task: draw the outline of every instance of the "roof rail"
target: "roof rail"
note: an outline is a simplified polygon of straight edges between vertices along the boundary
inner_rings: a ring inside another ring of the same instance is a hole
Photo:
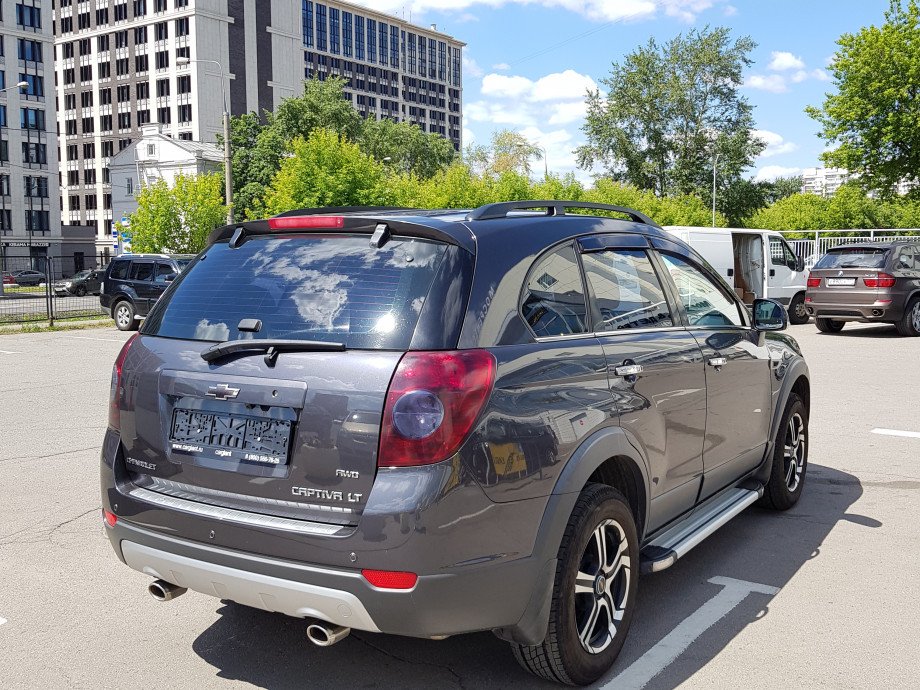
[[[546,216],[559,216],[566,215],[566,208],[580,208],[618,212],[627,215],[632,221],[650,226],[659,227],[653,220],[641,213],[629,208],[612,205],[589,202],[550,200],[543,200],[539,201],[516,201],[495,203],[482,206],[468,213],[467,220],[473,221],[505,218],[510,212],[518,210],[541,209],[546,208]]]
[[[381,206],[346,206],[344,207],[326,207],[298,209],[284,212],[274,216],[275,218],[297,216],[336,214],[357,213],[384,212],[418,210],[405,207]]]

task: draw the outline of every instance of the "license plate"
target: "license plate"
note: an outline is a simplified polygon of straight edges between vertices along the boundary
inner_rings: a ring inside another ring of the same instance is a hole
[[[854,286],[857,278],[825,278],[827,286]]]
[[[241,461],[269,465],[287,464],[292,426],[290,421],[180,409],[176,409],[173,416],[170,438],[172,451],[193,455],[208,455],[232,461]]]

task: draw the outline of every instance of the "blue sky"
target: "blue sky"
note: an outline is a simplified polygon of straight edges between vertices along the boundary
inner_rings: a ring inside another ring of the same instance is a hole
[[[465,142],[487,143],[492,131],[502,128],[517,129],[547,150],[548,165],[553,172],[576,171],[572,150],[582,142],[583,93],[608,74],[610,65],[654,36],[660,43],[692,27],[728,26],[735,36],[749,35],[759,44],[752,56],[756,62],[746,74],[744,92],[753,105],[757,129],[769,145],[748,174],[762,178],[793,174],[817,165],[825,144],[816,136],[817,124],[802,112],[808,104],[820,105],[833,84],[825,69],[840,34],[881,22],[890,0],[358,0],[358,4],[404,16],[419,24],[432,24],[466,42],[465,56],[464,111]]]

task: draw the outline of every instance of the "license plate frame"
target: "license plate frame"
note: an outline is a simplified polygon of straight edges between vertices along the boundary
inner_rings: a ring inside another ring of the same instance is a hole
[[[173,412],[170,428],[169,439],[172,451],[187,455],[213,457],[224,461],[250,463],[262,466],[279,467],[288,465],[290,461],[293,423],[288,420],[198,409],[176,408]]]
[[[830,278],[830,277],[825,279],[826,285],[829,287],[854,287],[856,283],[856,277],[838,277]]]

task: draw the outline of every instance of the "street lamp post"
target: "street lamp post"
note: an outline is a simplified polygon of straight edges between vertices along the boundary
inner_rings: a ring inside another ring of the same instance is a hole
[[[222,64],[216,60],[202,59],[193,59],[180,57],[175,61],[178,66],[188,65],[194,62],[215,64],[219,69],[220,73],[222,94],[224,107],[223,116],[223,148],[225,183],[225,194],[227,205],[227,224],[234,224],[233,193],[230,135],[230,111],[225,81],[225,74]]]
[[[716,228],[716,180],[717,172],[718,152],[715,150],[713,157],[713,176],[712,199],[712,227]]]
[[[0,296],[4,296],[4,289],[2,277],[2,272],[6,270],[6,246],[0,246]],[[14,85],[1,89],[0,88],[0,93],[3,93],[13,89],[23,89],[29,86],[28,82],[24,81],[20,81]]]

